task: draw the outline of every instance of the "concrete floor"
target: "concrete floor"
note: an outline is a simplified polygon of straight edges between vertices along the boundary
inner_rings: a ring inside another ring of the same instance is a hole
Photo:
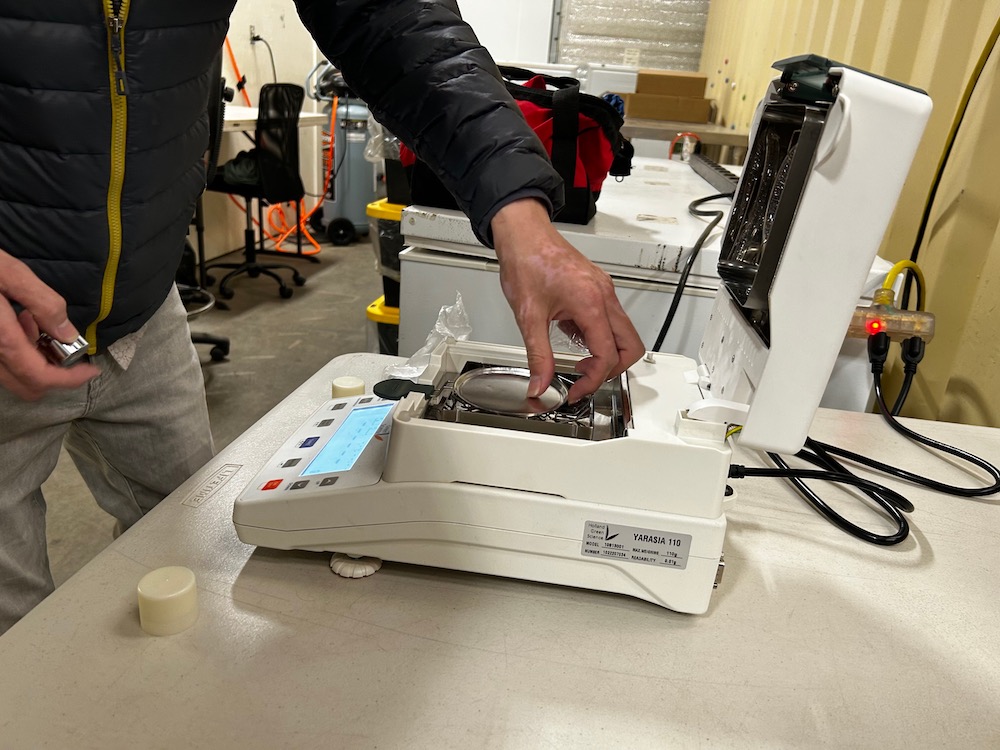
[[[231,338],[231,353],[226,362],[212,362],[207,345],[199,347],[216,450],[226,446],[329,360],[341,354],[367,350],[366,306],[381,294],[381,278],[375,270],[371,245],[365,242],[346,247],[323,246],[319,264],[289,259],[309,280],[287,300],[279,298],[277,284],[269,278],[242,276],[230,286],[236,295],[225,303],[229,310],[213,309],[191,320],[191,329]],[[68,579],[111,541],[114,519],[99,508],[64,450],[56,470],[42,487],[48,507],[47,522],[50,561],[56,586]],[[287,262],[269,255],[263,261]],[[237,255],[217,260],[240,260]],[[290,272],[279,272],[290,281]]]

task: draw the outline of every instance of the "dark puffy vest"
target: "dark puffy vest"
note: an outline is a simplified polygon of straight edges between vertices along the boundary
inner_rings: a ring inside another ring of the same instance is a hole
[[[0,0],[0,249],[24,260],[42,280],[66,298],[73,323],[100,349],[140,327],[158,308],[172,284],[197,196],[205,185],[201,157],[208,141],[207,102],[209,67],[224,40],[233,0]],[[375,116],[431,166],[471,219],[478,237],[490,245],[490,219],[513,197],[535,197],[554,208],[562,204],[562,184],[543,147],[508,94],[493,61],[461,19],[453,0],[295,0],[298,12],[323,53],[341,69],[354,91],[369,104]],[[122,70],[117,74],[108,13],[122,5]],[[115,135],[115,122],[125,129]]]
[[[111,34],[104,7],[113,0],[0,0],[0,248],[28,263],[36,275],[66,298],[72,322],[100,348],[141,327],[165,298],[174,277],[197,196],[205,185],[202,162],[208,136],[207,113],[208,69],[223,42],[234,0],[114,0],[122,11],[122,74],[115,82]],[[122,128],[113,154],[113,122]],[[120,170],[120,201],[113,174],[116,163]],[[120,230],[120,242],[111,236]]]

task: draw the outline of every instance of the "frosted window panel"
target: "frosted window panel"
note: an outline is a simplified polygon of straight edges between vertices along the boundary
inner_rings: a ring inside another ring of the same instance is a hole
[[[558,46],[558,63],[601,63],[665,69],[698,71],[709,10],[709,0],[562,0],[562,17]]]

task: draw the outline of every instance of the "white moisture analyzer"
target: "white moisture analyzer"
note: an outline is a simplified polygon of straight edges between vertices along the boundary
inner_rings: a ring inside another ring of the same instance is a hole
[[[781,73],[757,111],[751,146],[723,243],[720,275],[723,279],[698,362],[678,355],[650,354],[578,405],[564,402],[578,356],[557,354],[557,377],[540,399],[528,399],[524,349],[450,340],[439,345],[418,382],[388,381],[367,395],[336,399],[320,406],[259,472],[235,502],[234,523],[243,542],[274,548],[338,552],[337,569],[343,575],[368,575],[382,559],[628,594],[681,612],[704,613],[721,575],[726,519],[722,508],[731,456],[727,425],[742,424],[742,444],[790,454],[802,446],[930,111],[926,94],[813,56],[776,63]]]
[[[560,403],[575,360],[568,356],[558,358],[560,375],[546,394],[558,409],[523,417],[537,405],[525,401],[524,349],[449,340],[439,346],[420,381],[430,393],[412,391],[397,403],[372,396],[335,400],[323,405],[290,439],[237,500],[234,517],[242,541],[277,548],[323,550],[626,593],[681,611],[705,611],[717,573],[725,528],[722,504],[730,456],[724,425],[695,422],[684,417],[684,407],[702,395],[686,378],[695,363],[677,355],[652,355],[636,364],[627,376],[605,384],[593,398],[575,406]],[[475,384],[478,372],[487,398],[508,387],[521,393],[487,411],[459,386]]]

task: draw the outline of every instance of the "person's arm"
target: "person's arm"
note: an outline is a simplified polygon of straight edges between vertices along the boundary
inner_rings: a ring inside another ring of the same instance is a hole
[[[79,387],[98,374],[99,370],[90,364],[82,363],[66,368],[49,363],[35,345],[41,330],[60,341],[71,344],[79,334],[67,318],[65,300],[41,281],[24,263],[0,250],[0,386],[25,400],[38,400],[50,390],[59,388],[66,389]],[[16,313],[13,305],[16,301],[24,309]]]
[[[618,303],[608,277],[561,238],[548,221],[551,213],[563,203],[563,186],[544,149],[506,89],[494,63],[450,0],[296,0],[301,18],[324,54],[340,69],[349,85],[369,106],[377,119],[406,144],[435,171],[469,218],[479,240],[497,250],[504,291],[524,339],[533,378],[532,393],[540,392],[555,368],[547,333],[550,319],[576,324],[594,355],[579,366],[585,374],[571,392],[574,399],[594,391],[603,380],[625,369],[642,355],[642,342]]]

